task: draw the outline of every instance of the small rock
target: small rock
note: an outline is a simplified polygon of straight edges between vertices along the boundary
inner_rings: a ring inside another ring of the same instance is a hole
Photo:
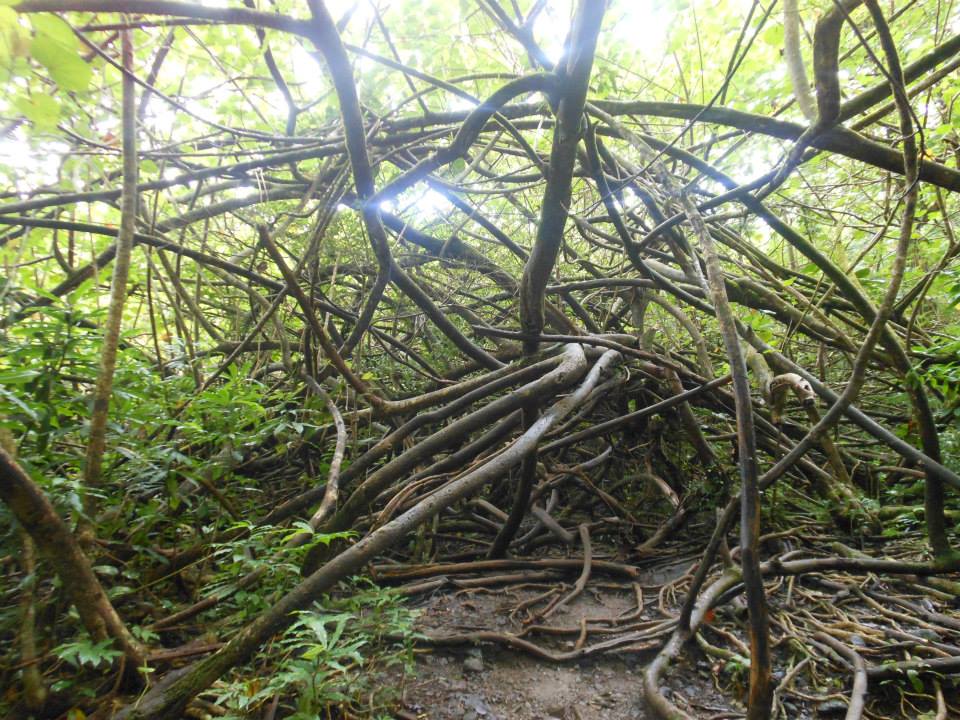
[[[562,718],[565,714],[566,710],[566,706],[557,704],[553,704],[546,708],[547,714],[558,718]]]
[[[478,720],[478,716],[477,713],[471,710],[469,710],[463,714],[463,720]]]
[[[477,717],[487,717],[491,712],[484,699],[480,695],[472,694],[467,694],[463,696],[463,701],[467,708],[474,712]]]
[[[829,700],[817,706],[817,714],[821,717],[830,717],[845,714],[848,708],[848,703],[843,700]]]
[[[475,657],[469,657],[462,663],[465,670],[478,673],[484,671],[484,665],[482,659]]]
[[[914,633],[916,636],[928,641],[934,642],[939,640],[939,634],[935,631],[931,629],[927,628],[919,628],[914,631]]]
[[[861,635],[857,634],[852,634],[849,638],[851,644],[857,647],[865,648],[867,644],[865,640]]]

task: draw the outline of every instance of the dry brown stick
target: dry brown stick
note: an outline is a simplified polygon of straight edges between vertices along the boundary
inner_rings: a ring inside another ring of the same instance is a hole
[[[673,626],[676,621],[672,618],[651,620],[621,625],[610,625],[610,618],[593,618],[585,617],[581,619],[587,621],[589,633],[608,635],[614,635],[619,633],[642,630],[659,630]],[[529,624],[520,635],[524,636],[528,634],[540,634],[556,636],[562,636],[579,635],[581,631],[580,625],[574,626],[557,626]],[[606,623],[601,626],[596,623]]]
[[[254,585],[267,571],[267,567],[262,566],[240,578],[233,587],[224,592],[216,592],[179,611],[160,619],[149,626],[153,631],[172,627],[180,624],[206,610],[210,609],[238,592]]]
[[[582,571],[573,588],[566,596],[554,603],[542,612],[538,614],[540,619],[547,619],[561,608],[571,602],[583,592],[590,577],[592,566],[592,546],[587,524],[581,524],[578,529],[584,555]]]
[[[576,477],[587,490],[598,497],[618,516],[633,524],[637,524],[636,518],[618,501],[608,493],[595,485],[583,468],[575,467],[568,471],[572,476]]]
[[[773,558],[762,565],[763,574],[778,575],[794,575],[832,571],[884,573],[898,575],[909,575],[926,576],[956,572],[960,567],[960,557],[930,562],[912,562],[872,558],[827,557],[823,558],[811,558],[787,561],[780,558]]]
[[[666,522],[662,523],[650,537],[635,548],[635,553],[641,557],[654,551],[660,543],[670,536],[673,532],[683,524],[688,516],[688,509],[680,505]]]
[[[384,508],[376,515],[371,524],[372,528],[380,527],[387,522],[398,513],[415,505],[434,491],[438,481],[443,481],[446,476],[441,475],[437,476],[429,476],[413,481],[408,482],[399,489],[389,500]],[[426,487],[427,491],[418,497],[413,497]],[[441,487],[449,482],[453,482],[453,479],[448,481],[439,483]],[[387,496],[389,490],[382,494]],[[485,520],[478,516],[477,520]]]
[[[704,438],[698,421],[691,408],[689,403],[684,402],[677,405],[677,412],[683,425],[687,438],[695,450],[701,463],[705,466],[712,466],[718,461],[713,450]],[[668,385],[675,396],[683,393],[684,389],[677,373],[668,367],[665,371]]]
[[[542,447],[542,452],[566,446],[580,441],[607,434],[614,428],[653,415],[726,384],[730,383],[732,379],[730,375],[726,375],[720,378],[716,378],[682,394],[671,397],[650,406],[605,422],[595,424],[591,427],[547,443]]]
[[[670,662],[678,656],[682,648],[697,630],[704,620],[706,613],[721,595],[742,580],[738,568],[733,567],[700,594],[694,607],[687,625],[678,625],[667,643],[644,671],[643,680],[644,696],[658,717],[668,720],[693,720],[690,716],[665,698],[660,691],[660,677]]]
[[[558,571],[548,570],[522,573],[512,573],[474,578],[450,578],[443,576],[433,579],[396,586],[395,591],[408,596],[433,591],[448,586],[467,590],[484,589],[492,585],[511,585],[516,583],[529,584],[533,581],[543,581],[554,580],[560,577]]]
[[[370,506],[379,493],[410,472],[420,463],[431,458],[438,452],[471,433],[498,421],[499,423],[475,440],[463,446],[463,456],[453,452],[447,459],[456,461],[443,469],[455,469],[474,457],[479,448],[487,448],[489,443],[499,443],[503,438],[502,433],[510,431],[514,423],[511,417],[514,410],[522,406],[529,397],[549,392],[562,372],[554,359],[524,367],[519,372],[505,376],[452,402],[443,408],[416,416],[396,431],[387,436],[354,462],[345,473],[359,477],[358,472],[392,448],[391,442],[405,439],[411,431],[422,426],[424,419],[441,419],[458,410],[463,410],[474,401],[489,394],[494,388],[512,385],[518,379],[539,378],[450,423],[423,439],[414,447],[400,454],[371,473],[357,486],[339,509],[323,526],[323,532],[336,532],[350,529],[358,517],[369,512]],[[308,553],[303,565],[306,570],[317,567],[321,558]],[[438,461],[428,471],[435,473],[446,461]],[[551,372],[541,374],[543,370],[551,367]]]
[[[543,526],[566,545],[572,545],[575,540],[573,535],[550,515],[549,511],[534,504],[530,510],[530,514],[539,520]]]
[[[574,650],[580,650],[584,645],[588,635],[587,622],[586,617],[582,617],[580,621],[580,632],[574,646]]]
[[[527,598],[517,603],[511,610],[509,617],[513,620],[520,611],[527,611],[527,618],[522,622],[527,623],[533,622],[536,618],[535,614],[528,611],[528,608],[531,608],[540,603],[555,597],[564,590],[566,586],[563,582],[558,585],[550,588],[532,597]]]
[[[416,566],[374,565],[370,570],[379,581],[409,580],[440,575],[452,575],[468,573],[478,573],[490,570],[525,569],[543,569],[547,568],[566,569],[582,569],[584,560],[573,558],[543,558],[534,560],[513,559],[493,560],[484,560],[460,563],[436,564]],[[640,572],[638,568],[625,564],[593,559],[592,569],[610,574],[635,580],[639,578]]]
[[[633,587],[636,601],[636,607],[613,619],[612,624],[619,624],[629,622],[642,616],[645,608],[644,601],[644,595],[643,586],[639,583],[633,583]]]
[[[861,655],[825,632],[817,632],[812,637],[827,645],[847,660],[854,667],[854,680],[845,720],[858,720],[862,717],[868,685],[868,680],[866,664]]]
[[[152,663],[167,663],[184,658],[213,652],[221,648],[225,644],[222,642],[214,642],[216,643],[198,644],[193,644],[157,651],[152,653],[148,656],[148,660]]]
[[[896,677],[900,675],[908,676],[912,673],[940,675],[955,674],[960,673],[960,655],[946,658],[940,658],[892,663],[888,663],[878,666],[871,666],[867,668],[867,675],[870,680],[882,680]]]
[[[502,644],[548,661],[560,663],[572,661],[637,643],[647,643],[647,650],[659,644],[658,638],[671,631],[668,625],[652,632],[637,631],[565,652],[553,652],[513,634],[493,631],[480,631],[468,633],[439,636],[420,636],[416,641],[434,645],[449,646],[453,645],[474,644],[485,642]]]
[[[317,382],[311,377],[303,375],[308,387],[324,401],[326,407],[331,414],[336,428],[336,439],[334,453],[330,462],[325,493],[320,506],[310,519],[309,524],[315,531],[332,511],[336,505],[338,497],[340,470],[344,457],[347,436],[345,423],[343,417],[335,403]]]
[[[864,593],[877,600],[884,600],[908,610],[917,618],[921,618],[927,622],[939,625],[950,629],[954,631],[960,631],[960,619],[942,613],[932,612],[927,610],[921,606],[898,597],[886,594],[873,590],[868,590]]]
[[[947,720],[947,706],[944,697],[941,685],[938,681],[934,681],[937,708],[936,715],[934,720]]]
[[[481,498],[478,498],[473,501],[473,504],[482,509],[483,509],[495,517],[502,522],[506,520],[508,516],[506,512],[503,511],[485,499]]]
[[[273,241],[266,227],[261,225],[257,227],[260,241],[283,276],[287,290],[297,301],[314,336],[320,344],[328,360],[352,388],[368,402],[375,411],[386,405],[386,401],[369,387],[348,365],[335,346],[317,317],[314,305],[306,295]]]

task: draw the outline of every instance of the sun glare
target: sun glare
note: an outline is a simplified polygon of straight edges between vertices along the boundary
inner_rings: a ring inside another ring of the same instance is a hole
[[[674,12],[660,0],[634,0],[611,12],[605,23],[610,38],[605,41],[613,45],[620,45],[640,52],[646,57],[652,58],[662,53],[669,35],[667,28]],[[560,0],[549,0],[539,14],[534,25],[534,36],[550,60],[556,62],[562,57],[565,37],[571,19],[571,3]]]

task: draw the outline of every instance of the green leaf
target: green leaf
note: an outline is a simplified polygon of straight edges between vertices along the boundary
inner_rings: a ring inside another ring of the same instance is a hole
[[[783,45],[784,37],[784,29],[782,24],[778,23],[774,23],[767,27],[762,34],[764,42],[770,45],[778,48]]]
[[[50,72],[52,79],[63,89],[74,92],[84,92],[89,86],[92,76],[92,69],[79,56],[61,55],[49,63],[44,63]]]
[[[39,421],[39,416],[34,410],[16,396],[0,386],[0,399],[5,399],[22,410],[32,421],[37,422]]]
[[[77,51],[79,46],[77,39],[70,27],[64,20],[54,15],[35,15],[31,19],[31,24],[38,37],[43,37],[58,44],[66,50]]]
[[[104,665],[109,665],[115,657],[122,655],[121,651],[112,648],[113,640],[108,638],[98,643],[93,643],[88,637],[77,642],[67,643],[56,648],[54,652],[59,658],[76,667],[87,665],[94,668]]]
[[[82,92],[86,90],[92,77],[92,69],[80,56],[77,40],[68,25],[61,19],[54,16],[36,16],[32,21],[36,34],[30,46],[30,55],[47,68],[52,79],[64,90],[75,92]]]
[[[38,94],[32,97],[19,97],[14,102],[15,106],[20,113],[33,123],[38,130],[51,130],[56,127],[60,114],[60,106],[56,99],[47,95]]]
[[[327,649],[328,634],[325,627],[325,619],[321,617],[308,616],[303,624],[313,632],[317,645],[324,649]]]
[[[20,25],[17,13],[8,7],[0,6],[0,64],[6,65],[14,58],[24,54],[28,43],[28,39],[24,28]]]
[[[907,675],[913,688],[916,692],[921,693],[924,691],[924,685],[917,671],[912,669],[907,670]]]
[[[43,374],[41,371],[33,369],[10,369],[0,372],[0,381],[3,385],[18,384],[23,384],[32,380]]]

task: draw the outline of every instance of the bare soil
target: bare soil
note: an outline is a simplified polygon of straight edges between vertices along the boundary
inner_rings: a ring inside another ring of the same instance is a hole
[[[655,651],[617,650],[563,663],[537,658],[516,649],[488,644],[433,648],[418,655],[416,679],[406,687],[405,705],[410,715],[437,720],[585,720],[590,717],[611,720],[643,720],[654,716],[644,708],[640,675]],[[419,631],[429,635],[491,631],[518,633],[524,631],[526,612],[517,608],[552,587],[548,584],[538,587],[501,588],[448,591],[419,599]],[[579,627],[582,619],[615,618],[636,611],[636,596],[632,585],[595,577],[580,596],[540,624],[570,629]],[[742,712],[716,689],[710,663],[690,653],[692,666],[679,666],[670,673],[666,687],[670,697],[679,692],[686,706],[704,717],[738,717]],[[657,594],[659,587],[682,574],[689,564],[673,562],[647,570],[640,583],[644,590],[644,610],[638,620],[654,620],[664,617],[658,607]],[[556,637],[531,632],[526,638],[553,652],[572,650],[578,637],[574,633]]]

